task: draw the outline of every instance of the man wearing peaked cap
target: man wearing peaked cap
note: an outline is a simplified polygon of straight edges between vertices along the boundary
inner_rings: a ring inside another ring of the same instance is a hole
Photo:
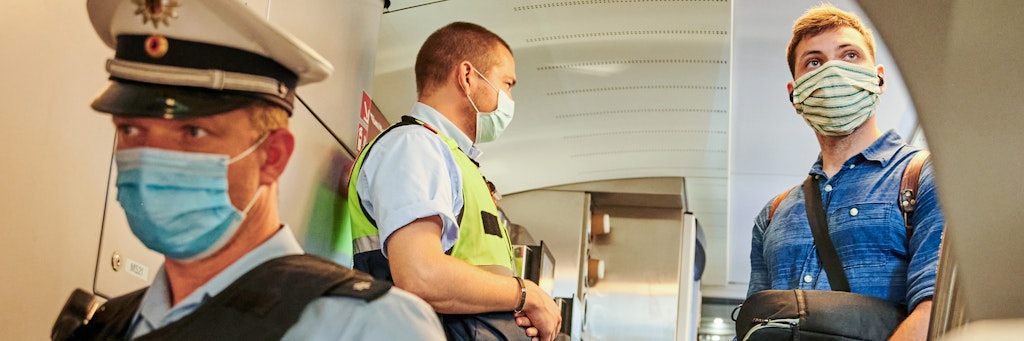
[[[87,324],[71,334],[74,339],[271,339],[314,340],[443,340],[438,318],[424,301],[367,275],[303,253],[289,227],[279,222],[276,200],[277,182],[294,149],[294,138],[287,126],[297,86],[322,80],[332,72],[330,64],[306,45],[265,21],[236,0],[88,0],[89,17],[100,38],[117,52],[106,64],[111,82],[92,104],[95,110],[111,114],[117,129],[118,198],[133,233],[149,248],[166,256],[151,287],[108,301]]]

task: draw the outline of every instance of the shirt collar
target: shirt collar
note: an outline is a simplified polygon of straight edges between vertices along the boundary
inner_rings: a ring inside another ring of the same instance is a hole
[[[882,135],[863,151],[850,159],[860,159],[878,162],[883,167],[887,167],[894,158],[895,155],[905,143],[895,130],[889,130]],[[822,170],[823,164],[820,152],[818,157],[809,174],[824,174]]]
[[[428,124],[437,129],[439,133],[455,140],[460,149],[473,160],[477,160],[483,153],[475,147],[469,137],[457,127],[446,117],[436,110],[428,105],[417,101],[414,105],[410,115]]]
[[[880,137],[871,145],[859,154],[868,160],[880,162],[883,167],[887,167],[894,158],[895,155],[905,143],[895,130],[889,130]]]
[[[283,256],[304,253],[288,226],[284,225],[268,240],[243,256],[212,278],[175,306],[172,306],[168,280],[164,267],[160,267],[151,285],[144,295],[135,319],[136,323],[147,323],[150,329],[158,329],[187,315],[196,309],[206,300],[218,294],[237,279],[259,265],[269,260]]]

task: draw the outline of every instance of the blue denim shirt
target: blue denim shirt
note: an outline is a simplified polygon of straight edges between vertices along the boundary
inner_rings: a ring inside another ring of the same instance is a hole
[[[910,312],[923,300],[933,296],[939,250],[944,224],[929,162],[923,169],[920,178],[919,198],[912,220],[914,228],[909,237],[897,201],[902,174],[911,158],[919,149],[905,144],[895,131],[888,131],[861,153],[847,160],[840,171],[828,179],[823,170],[820,155],[809,174],[818,176],[830,234],[847,276],[852,292],[874,296],[906,305]],[[772,289],[802,289],[831,290],[830,285],[818,257],[805,210],[802,185],[798,185],[779,205],[769,223],[770,200],[754,221],[751,256],[751,272],[748,296],[758,291]]]

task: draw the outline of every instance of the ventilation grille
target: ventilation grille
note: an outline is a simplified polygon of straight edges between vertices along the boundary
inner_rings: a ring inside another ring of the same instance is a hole
[[[567,95],[598,92],[620,91],[639,90],[718,90],[723,91],[728,89],[724,86],[694,85],[637,85],[635,86],[621,86],[607,87],[591,88],[567,90],[550,92],[546,93],[549,96]]]
[[[513,7],[513,11],[523,11],[541,9],[595,5],[611,4],[630,3],[687,3],[702,2],[727,3],[729,0],[580,0],[578,1],[564,1],[533,5],[519,6]]]
[[[593,133],[580,134],[564,136],[565,139],[576,139],[613,136],[620,135],[640,135],[663,134],[694,134],[717,135],[725,135],[727,131],[721,130],[693,129],[649,129],[645,130],[633,130],[609,132]]]
[[[626,31],[598,32],[557,35],[531,38],[526,39],[526,43],[532,43],[563,40],[571,40],[589,38],[601,38],[614,37],[637,36],[664,35],[712,35],[725,36],[729,32],[725,30],[630,30]]]
[[[723,154],[727,153],[726,150],[717,150],[694,148],[651,148],[649,149],[635,149],[629,150],[607,151],[574,154],[570,157],[576,158],[613,155],[624,154],[653,153],[682,153],[686,152],[693,153],[716,153]]]
[[[590,112],[563,114],[553,116],[557,119],[561,119],[589,117],[608,115],[629,114],[660,113],[700,113],[723,114],[727,113],[727,110],[715,109],[678,108],[653,108],[649,109],[633,109],[613,110]]]
[[[703,59],[635,59],[633,60],[603,61],[583,62],[566,64],[543,66],[536,69],[539,71],[543,71],[578,68],[585,67],[613,65],[635,64],[727,64],[727,60]]]
[[[576,174],[587,174],[604,173],[634,171],[640,171],[647,170],[645,171],[658,170],[697,170],[716,171],[723,172],[727,170],[726,168],[716,167],[631,167],[627,168],[601,169],[596,170],[580,171]],[[704,178],[711,178],[715,179],[719,178],[723,179],[726,177],[701,177]]]

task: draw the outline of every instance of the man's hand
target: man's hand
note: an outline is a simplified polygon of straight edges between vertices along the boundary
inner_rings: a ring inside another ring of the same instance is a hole
[[[889,339],[891,341],[923,341],[927,339],[932,307],[932,300],[929,298],[919,303],[914,310],[900,325],[894,333]]]
[[[526,334],[531,337],[536,341],[552,341],[557,337],[561,327],[561,312],[558,306],[550,296],[532,281],[524,280],[523,282],[527,289],[526,302],[522,312],[516,315],[516,321],[519,326],[526,328]]]
[[[523,312],[519,312],[514,314],[517,325],[525,329],[526,335],[530,337],[533,341],[537,341],[539,340],[538,336],[539,332],[536,327],[532,327],[532,323],[529,319]]]

